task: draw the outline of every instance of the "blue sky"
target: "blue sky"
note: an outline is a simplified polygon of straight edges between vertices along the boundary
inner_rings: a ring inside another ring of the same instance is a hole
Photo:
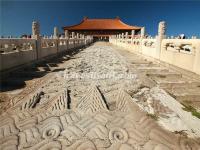
[[[34,1],[4,0],[0,0],[0,35],[11,35],[18,36],[24,34],[31,34],[31,25],[33,20],[36,20],[40,22],[41,30],[41,34],[47,35],[51,35],[53,31],[53,26],[58,26],[61,33],[62,31],[61,27],[67,25],[71,25],[76,24],[80,22],[84,16],[88,16],[90,18],[114,18],[118,15],[126,24],[141,26],[145,26],[147,33],[153,36],[157,34],[157,30],[158,22],[163,20],[167,22],[167,36],[176,35],[182,33],[186,34],[188,36],[195,35],[200,36],[200,1],[152,1],[107,1],[63,1],[46,0],[40,1],[38,0]]]

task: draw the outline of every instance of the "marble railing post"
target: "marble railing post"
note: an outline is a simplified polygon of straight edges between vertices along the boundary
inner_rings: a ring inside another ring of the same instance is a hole
[[[132,45],[133,41],[135,34],[135,30],[132,30],[131,33],[131,43]]]
[[[36,44],[35,42],[36,46],[36,59],[39,59],[40,56],[41,44],[40,29],[40,27],[39,22],[35,21],[33,21],[32,24],[32,34],[31,38],[36,40]]]
[[[58,44],[59,32],[57,27],[54,27],[53,39],[56,39],[56,41],[55,45],[57,53],[58,53]]]
[[[117,45],[117,43],[120,39],[120,34],[119,35],[118,33],[117,38],[115,42],[116,42]]]
[[[56,27],[54,27],[54,31],[53,38],[56,39],[57,39],[59,35],[58,28]]]
[[[122,42],[124,42],[124,33],[122,33]]]
[[[128,38],[129,40],[128,33],[127,31],[125,34],[126,41],[124,42],[128,43]]]
[[[66,30],[64,31],[65,35],[65,39],[69,39],[69,34],[68,30]]]
[[[156,37],[156,58],[159,59],[160,59],[161,47],[162,41],[165,37],[166,39],[166,23],[164,21],[160,21],[162,22],[159,22],[158,31],[158,35]]]
[[[135,30],[132,30],[131,33],[131,38],[133,39],[135,34]]]
[[[75,46],[75,32],[70,33],[72,34],[73,46],[74,48]]]
[[[122,33],[122,39],[124,39],[124,33]]]
[[[69,44],[69,31],[67,30],[65,30],[65,36],[67,48],[68,50]]]
[[[128,32],[125,33],[125,38],[128,39]]]
[[[145,27],[142,27],[141,30],[141,38],[144,38],[145,36]]]
[[[37,39],[40,38],[40,27],[39,22],[35,21],[33,21],[32,24],[32,37],[33,39]]]
[[[85,39],[85,35],[83,33],[82,38]]]
[[[122,34],[123,33],[119,34],[119,41],[118,39],[117,43],[121,43],[122,41]]]
[[[80,34],[78,32],[76,35],[76,44],[79,45],[79,38]]]
[[[82,37],[82,34],[79,34],[79,39],[80,39],[79,43],[81,46],[82,43],[82,39],[81,41]]]
[[[74,32],[70,33],[72,34],[72,39],[75,39],[75,33]]]
[[[87,43],[87,35],[84,35],[84,40],[86,46]]]
[[[142,27],[140,33],[140,37],[139,48],[139,52],[142,53],[142,43],[144,42],[142,42],[145,36],[145,27]]]
[[[77,33],[76,36],[77,39],[79,39],[79,33]]]

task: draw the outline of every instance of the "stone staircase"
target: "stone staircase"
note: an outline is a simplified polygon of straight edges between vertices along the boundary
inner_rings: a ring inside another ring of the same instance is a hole
[[[179,71],[164,66],[160,64],[155,62],[149,61],[140,55],[135,54],[125,50],[118,49],[120,54],[124,56],[129,63],[130,70],[133,71],[137,71],[142,74],[155,83],[156,83],[156,85],[160,87],[166,91],[173,97],[181,103],[188,105],[190,105],[195,108],[199,110],[200,110],[200,76],[199,79],[198,79],[191,77],[188,75]]]

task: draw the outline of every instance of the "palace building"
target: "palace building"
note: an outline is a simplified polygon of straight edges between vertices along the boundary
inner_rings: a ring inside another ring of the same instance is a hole
[[[109,36],[115,35],[122,34],[122,33],[134,36],[135,35],[139,35],[137,34],[141,32],[142,27],[128,25],[121,21],[119,17],[117,17],[113,19],[90,19],[86,17],[84,17],[82,21],[78,24],[70,26],[67,26],[63,27],[63,29],[65,33],[65,35],[72,36],[73,36],[73,32],[75,35],[75,33],[79,35],[83,34],[84,35],[88,35],[93,36],[93,38],[95,41],[100,40],[106,40],[106,42],[109,38]]]

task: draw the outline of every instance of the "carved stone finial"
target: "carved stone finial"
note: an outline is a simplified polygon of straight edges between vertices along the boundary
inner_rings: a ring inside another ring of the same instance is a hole
[[[68,30],[66,30],[64,31],[65,35],[65,38],[68,39],[69,38],[69,34]]]
[[[125,38],[128,39],[128,32],[125,33]]]
[[[58,38],[59,34],[58,29],[57,27],[54,27],[54,33],[53,37],[56,38]]]
[[[133,38],[135,34],[135,30],[132,30],[131,33],[131,37]]]
[[[78,39],[79,39],[80,34],[78,32],[76,35],[77,40]]]
[[[124,37],[124,33],[122,33],[122,39],[124,39],[125,35]]]
[[[82,34],[81,38],[84,39],[84,34]]]
[[[72,32],[72,39],[76,38],[75,37],[75,32]]]
[[[141,30],[141,37],[144,37],[145,35],[145,27],[142,27]]]
[[[38,38],[40,34],[40,27],[39,22],[35,21],[33,21],[32,24],[32,34],[33,38]]]
[[[162,22],[159,22],[158,32],[158,36],[164,36],[166,33],[166,22],[164,21],[160,21]]]

